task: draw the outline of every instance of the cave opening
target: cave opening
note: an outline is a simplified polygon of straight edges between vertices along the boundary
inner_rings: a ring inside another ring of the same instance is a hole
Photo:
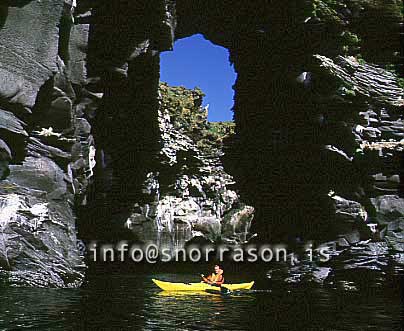
[[[183,86],[189,89],[200,88],[204,94],[203,103],[203,107],[208,110],[208,122],[214,122],[233,121],[233,105],[234,93],[233,86],[237,77],[233,64],[229,61],[229,53],[228,49],[214,44],[210,41],[204,38],[203,34],[196,34],[189,37],[180,39],[175,42],[173,50],[161,53],[160,62],[160,81],[168,83],[171,86]]]

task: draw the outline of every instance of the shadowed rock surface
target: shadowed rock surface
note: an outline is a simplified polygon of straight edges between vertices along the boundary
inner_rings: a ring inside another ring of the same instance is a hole
[[[76,106],[80,101],[81,87],[74,90],[68,64],[63,61],[59,44],[64,28],[59,26],[66,14],[64,10],[71,7],[67,1],[21,1],[8,6],[2,3],[0,13],[7,12],[7,16],[1,16],[4,23],[0,31],[0,135],[1,139],[0,168],[2,179],[0,185],[0,264],[6,280],[12,284],[46,287],[76,287],[81,285],[84,275],[83,256],[77,245],[75,217],[73,206],[82,193],[91,177],[91,146],[93,142],[88,123]],[[71,52],[79,55],[79,49],[71,45]],[[86,122],[89,129],[84,129]]]
[[[14,283],[41,286],[78,286],[82,279],[80,250],[77,246],[76,229],[84,239],[122,240],[137,236],[142,240],[156,239],[165,232],[172,241],[173,227],[180,226],[186,233],[184,241],[200,233],[211,239],[221,236],[235,242],[245,240],[245,228],[238,222],[249,220],[254,207],[254,218],[250,232],[261,242],[282,242],[294,244],[310,241],[331,243],[335,263],[320,268],[383,270],[386,259],[402,265],[404,250],[401,207],[403,187],[403,89],[397,73],[402,69],[398,53],[402,4],[398,1],[333,0],[293,1],[214,1],[186,0],[132,1],[41,0],[0,3],[0,179],[1,219],[0,264],[8,280]],[[207,124],[199,103],[200,91],[184,91],[159,84],[159,52],[172,50],[174,41],[197,33],[227,49],[238,76],[235,86],[234,133],[222,138],[225,126]],[[174,97],[166,104],[159,92],[193,94],[182,106]],[[305,262],[300,269],[323,277],[328,269],[313,269]]]
[[[189,241],[196,237],[201,237],[211,241],[226,241],[236,243],[241,243],[246,241],[254,209],[241,201],[236,191],[230,189],[234,182],[233,178],[225,172],[221,161],[223,142],[225,137],[234,133],[234,123],[207,123],[207,110],[201,107],[203,94],[200,90],[190,90],[180,87],[171,87],[162,82],[160,89],[159,127],[161,148],[156,159],[156,164],[152,172],[148,173],[142,190],[143,198],[136,203],[134,210],[125,225],[134,232],[137,237],[143,241],[148,241],[154,237],[162,247],[167,246],[172,249],[181,248]]]

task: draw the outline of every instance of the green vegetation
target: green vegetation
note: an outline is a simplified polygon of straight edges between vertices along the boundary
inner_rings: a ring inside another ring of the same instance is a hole
[[[161,105],[161,109],[168,111],[171,121],[176,129],[192,138],[199,148],[209,148],[213,146],[217,146],[221,144],[224,138],[234,133],[235,124],[231,121],[227,122],[207,122],[208,111],[202,107],[204,94],[198,87],[192,90],[184,87],[172,87],[166,83],[160,82]]]
[[[161,103],[162,110],[167,110],[176,129],[182,129],[191,132],[195,129],[198,130],[206,124],[207,120],[207,112],[201,108],[204,94],[198,87],[192,90],[186,88],[182,86],[176,87],[172,87],[165,83],[160,83]]]
[[[342,35],[347,45],[353,46],[357,46],[360,42],[361,41],[359,37],[355,34],[348,31],[344,31]]]
[[[208,122],[208,128],[204,132],[205,139],[206,139],[211,142],[220,143],[222,143],[223,139],[228,136],[233,135],[235,131],[235,123],[230,121],[225,121],[227,122]]]
[[[312,16],[320,18],[323,21],[333,22],[339,24],[337,25],[344,23],[338,15],[337,11],[341,6],[345,8],[345,3],[344,5],[341,1],[333,0],[314,0],[312,3]]]
[[[358,54],[360,49],[361,39],[357,34],[347,30],[347,25],[340,13],[342,9],[347,8],[352,9],[360,5],[360,0],[358,3],[354,2],[349,2],[349,8],[346,1],[336,0],[314,0],[311,4],[312,9],[311,16],[320,19],[321,22],[327,23],[341,31],[340,39],[338,43],[342,53],[347,56],[348,55],[354,55]]]
[[[341,34],[343,47],[342,48],[345,55],[354,55],[358,57],[360,49],[361,39],[358,35],[349,31],[346,30]]]
[[[357,62],[361,65],[365,65],[366,64],[366,60],[364,59],[363,58],[361,54],[357,54],[356,58]]]
[[[400,74],[397,72],[397,68],[395,64],[386,64],[384,67],[385,70],[389,71],[395,75],[397,76],[397,83],[399,87],[404,88],[404,78],[399,77]]]

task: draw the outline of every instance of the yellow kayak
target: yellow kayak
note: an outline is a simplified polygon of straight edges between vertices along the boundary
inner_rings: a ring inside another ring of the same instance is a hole
[[[176,283],[168,282],[152,279],[153,282],[160,288],[165,291],[198,291],[213,290],[220,291],[220,287],[214,286],[204,283],[188,283],[190,284],[182,283]],[[247,290],[251,289],[254,284],[254,281],[248,283],[230,284],[223,284],[222,286],[232,291],[237,290]]]

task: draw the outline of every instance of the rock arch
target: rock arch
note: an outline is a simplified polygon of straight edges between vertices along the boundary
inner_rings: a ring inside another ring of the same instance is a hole
[[[228,144],[226,164],[236,178],[242,196],[259,210],[255,229],[266,239],[281,239],[298,236],[325,236],[335,213],[335,205],[328,193],[332,190],[342,193],[351,192],[349,198],[354,198],[365,205],[370,205],[364,191],[370,182],[365,169],[351,158],[358,144],[351,129],[358,111],[349,100],[337,99],[333,93],[338,89],[338,84],[326,75],[316,54],[332,57],[345,52],[350,42],[339,37],[347,31],[346,25],[351,21],[355,23],[357,4],[334,7],[325,1],[316,6],[310,1],[294,1],[286,3],[279,1],[230,2],[200,1],[160,1],[153,11],[148,10],[149,2],[124,3],[117,1],[106,5],[97,5],[93,13],[94,22],[90,36],[89,60],[90,74],[103,76],[105,94],[99,132],[107,130],[103,141],[113,154],[119,152],[114,158],[124,159],[131,166],[117,167],[116,172],[137,167],[135,159],[145,160],[153,149],[151,142],[156,131],[155,122],[157,105],[156,100],[159,67],[158,52],[172,48],[173,40],[200,33],[214,43],[227,48],[238,76],[235,86],[235,109],[236,136]],[[114,143],[121,145],[124,140],[128,141],[128,158]],[[116,122],[117,128],[106,129],[105,116],[110,116],[112,126]],[[343,115],[338,107],[347,107]],[[111,141],[111,132],[119,132]]]
[[[243,199],[257,209],[254,229],[263,240],[293,240],[297,237],[326,239],[340,233],[349,243],[359,242],[356,230],[364,228],[364,237],[382,238],[390,213],[403,215],[402,202],[398,195],[404,186],[402,164],[403,91],[396,74],[387,70],[386,63],[397,63],[402,4],[397,0],[317,0],[313,1],[291,0],[222,1],[200,0],[78,1],[62,0],[20,1],[0,8],[0,177],[0,198],[9,215],[0,230],[7,233],[0,246],[0,263],[17,272],[19,282],[36,286],[79,286],[83,276],[76,268],[81,260],[76,244],[73,199],[81,210],[125,219],[133,202],[140,196],[142,186],[155,163],[155,156],[159,149],[159,52],[171,49],[175,39],[198,33],[215,43],[229,49],[238,77],[235,87],[235,135],[226,142],[225,166],[235,177]],[[86,218],[80,218],[80,230],[86,225],[90,235],[103,231],[123,240],[125,234],[115,230],[113,222],[93,223]],[[376,230],[372,220],[368,230],[364,219],[375,214],[381,222]],[[388,239],[396,251],[403,251],[396,235]],[[24,231],[25,245],[20,245],[21,226]],[[96,147],[95,165],[92,157],[94,143]],[[72,17],[72,5],[77,5]]]

